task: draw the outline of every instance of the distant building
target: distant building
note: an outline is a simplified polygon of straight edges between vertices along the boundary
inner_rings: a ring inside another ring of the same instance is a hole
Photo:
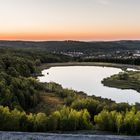
[[[61,54],[73,57],[79,57],[85,55],[81,52],[77,52],[73,51],[75,52],[61,52]]]

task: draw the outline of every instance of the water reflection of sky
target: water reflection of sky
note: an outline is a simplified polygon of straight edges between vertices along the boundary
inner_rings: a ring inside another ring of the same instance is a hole
[[[68,66],[66,67],[53,67],[49,69],[45,70],[44,70],[41,72],[45,75],[43,77],[39,77],[39,80],[42,82],[48,82],[52,81],[60,84],[65,88],[71,88],[78,91],[83,91],[87,93],[89,95],[93,95],[100,96],[104,98],[108,98],[116,101],[117,102],[127,102],[131,103],[140,102],[140,93],[137,92],[133,90],[124,90],[113,88],[106,87],[101,84],[102,79],[118,73],[121,72],[121,69],[115,68],[106,67],[88,66]]]

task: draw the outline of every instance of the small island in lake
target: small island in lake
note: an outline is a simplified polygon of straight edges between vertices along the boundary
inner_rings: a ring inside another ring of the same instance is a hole
[[[104,86],[113,87],[121,89],[132,89],[138,91],[136,92],[140,92],[140,71],[124,71],[126,72],[121,72],[118,74],[116,74],[110,77],[103,79],[102,84],[103,82]]]

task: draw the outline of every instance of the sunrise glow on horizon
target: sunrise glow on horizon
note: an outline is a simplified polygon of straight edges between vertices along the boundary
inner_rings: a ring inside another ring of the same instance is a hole
[[[86,41],[93,40],[140,40],[140,0],[0,0],[0,40],[61,40],[88,40]]]

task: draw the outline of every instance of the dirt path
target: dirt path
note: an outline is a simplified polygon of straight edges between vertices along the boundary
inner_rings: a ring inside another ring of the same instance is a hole
[[[24,132],[26,133],[18,132],[0,132],[0,140],[140,140],[140,136],[125,136],[109,135],[90,135],[74,134],[60,134],[44,133],[28,133]]]

